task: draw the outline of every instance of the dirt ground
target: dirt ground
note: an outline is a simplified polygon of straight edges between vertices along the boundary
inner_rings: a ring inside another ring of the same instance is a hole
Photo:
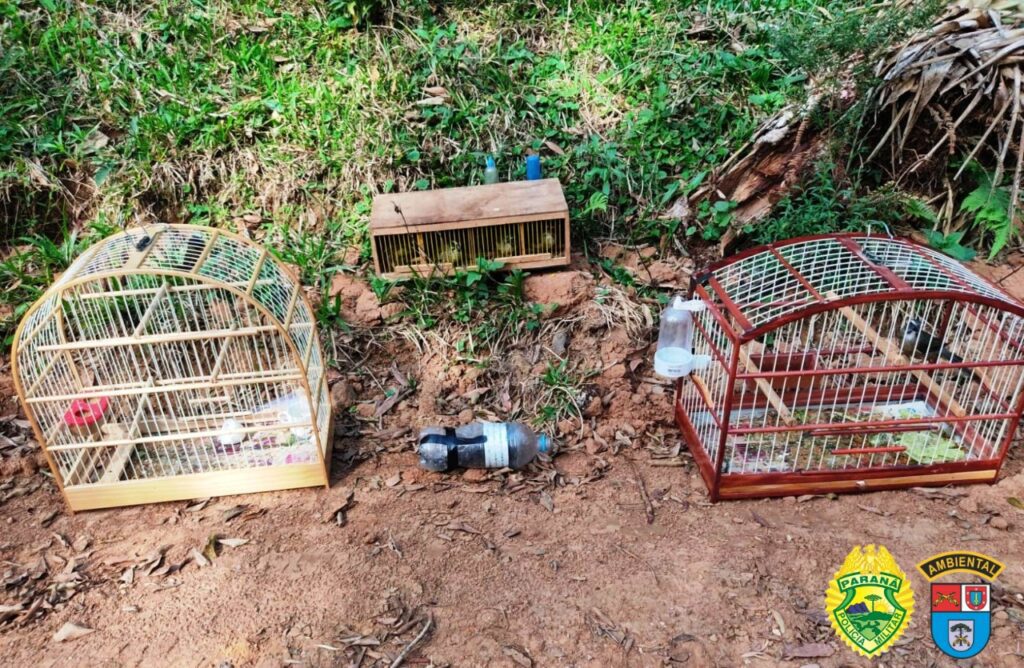
[[[929,639],[926,582],[913,565],[936,552],[965,547],[993,555],[1007,564],[995,587],[993,640],[972,666],[1024,666],[1024,512],[1006,501],[1024,497],[1024,449],[1017,443],[997,485],[711,504],[671,418],[670,389],[650,376],[650,305],[579,266],[572,271],[533,276],[526,287],[531,299],[561,304],[530,341],[509,342],[504,358],[484,370],[455,356],[445,336],[379,335],[394,305],[380,304],[359,279],[343,278],[335,282],[354,330],[328,342],[349,357],[330,378],[338,416],[331,489],[311,489],[69,514],[24,427],[0,359],[0,661],[3,665],[344,666],[355,665],[560,666],[953,666]],[[544,396],[534,379],[549,361],[561,359],[590,370],[573,399],[586,417],[558,424],[559,453],[523,472],[430,474],[418,470],[413,435],[417,427],[529,413]],[[919,603],[909,630],[894,649],[874,663],[857,657],[834,637],[824,611],[826,584],[855,544],[884,544],[911,579]],[[638,274],[662,285],[685,284],[688,264],[657,262]],[[1023,270],[1005,282],[1024,298]],[[613,249],[617,261],[636,264],[640,255]],[[996,280],[1011,272],[1012,266],[991,270]]]

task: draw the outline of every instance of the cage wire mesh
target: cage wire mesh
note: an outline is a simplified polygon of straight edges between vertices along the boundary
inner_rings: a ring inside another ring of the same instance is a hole
[[[714,497],[751,496],[825,490],[849,491],[890,484],[933,484],[994,480],[1024,409],[1024,306],[953,259],[908,241],[882,237],[839,235],[793,241],[756,249],[713,267],[694,288],[709,307],[696,321],[695,353],[710,355],[712,363],[679,387],[676,414]]]
[[[213,476],[204,490],[211,494],[326,483],[330,423],[328,389],[313,316],[299,283],[262,248],[226,232],[195,226],[163,225],[110,237],[86,251],[27,314],[15,337],[13,352],[20,398],[73,509],[77,491],[149,481],[173,481],[187,475],[301,467],[306,475],[291,475],[285,483],[244,477],[221,489]],[[130,491],[106,497],[109,505],[167,499],[194,492],[195,487],[151,487],[145,499],[134,500]]]

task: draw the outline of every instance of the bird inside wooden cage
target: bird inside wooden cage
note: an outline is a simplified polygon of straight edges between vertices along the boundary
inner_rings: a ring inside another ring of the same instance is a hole
[[[549,229],[541,234],[534,244],[534,252],[539,253],[550,253],[554,250],[556,241],[553,233]]]
[[[511,234],[506,234],[500,239],[496,245],[497,257],[510,257],[516,254],[515,247]]]
[[[460,263],[462,256],[460,244],[454,240],[450,242],[439,251],[437,259],[439,263],[446,264],[450,264],[457,267]]]
[[[924,324],[920,318],[914,318],[909,320],[905,328],[901,347],[903,354],[912,359],[916,356],[923,357],[928,363],[936,363],[942,361],[958,364],[964,362],[963,357],[954,353],[942,338],[926,330]],[[980,377],[970,369],[965,367],[960,370],[959,377],[965,380],[974,380],[980,382]]]
[[[405,244],[399,243],[393,245],[388,254],[394,265],[405,265],[409,264],[410,254],[408,249]]]

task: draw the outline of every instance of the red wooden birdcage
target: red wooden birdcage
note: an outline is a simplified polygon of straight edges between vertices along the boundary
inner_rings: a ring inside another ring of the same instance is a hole
[[[800,238],[752,249],[720,261],[693,279],[692,294],[708,307],[695,315],[693,353],[711,356],[709,365],[678,382],[675,403],[676,418],[713,500],[995,481],[1024,411],[1024,305],[950,257],[908,240],[860,233]]]

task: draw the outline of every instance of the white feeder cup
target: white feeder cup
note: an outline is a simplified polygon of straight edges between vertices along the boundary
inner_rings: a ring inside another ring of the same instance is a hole
[[[686,300],[677,294],[661,314],[658,343],[654,359],[654,369],[657,374],[665,378],[676,379],[688,375],[695,370],[705,368],[710,362],[710,356],[693,354],[693,333],[694,313],[705,311],[706,305],[699,299]]]

